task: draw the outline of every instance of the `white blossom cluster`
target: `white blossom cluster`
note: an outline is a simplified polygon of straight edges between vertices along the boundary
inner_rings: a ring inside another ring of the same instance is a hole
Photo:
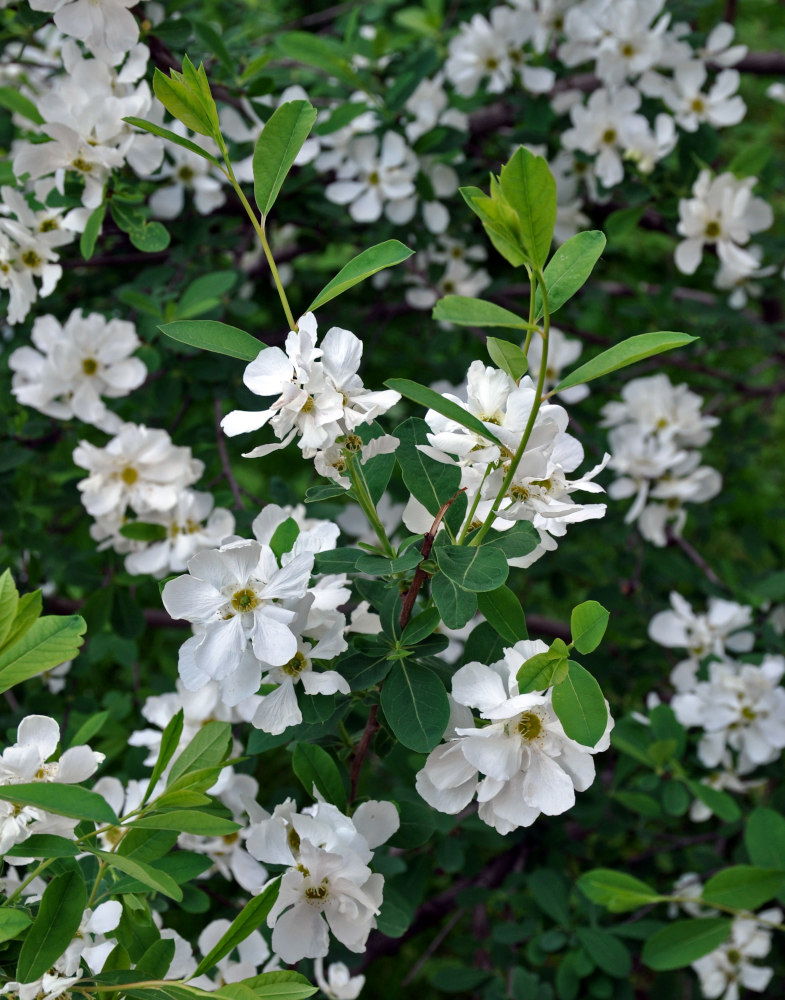
[[[760,294],[754,280],[774,273],[775,267],[761,267],[763,249],[759,244],[748,245],[750,235],[769,228],[773,222],[773,212],[769,204],[751,193],[757,179],[753,177],[738,179],[730,171],[713,177],[710,170],[703,169],[693,186],[691,199],[680,199],[678,233],[685,238],[676,248],[675,261],[679,270],[686,274],[693,274],[701,262],[705,245],[715,246],[720,265],[713,282],[717,288],[731,291],[729,305],[738,308],[745,306],[749,294]]]
[[[213,509],[213,496],[189,488],[200,478],[204,467],[201,461],[193,458],[190,448],[175,446],[166,431],[126,422],[104,448],[82,440],[73,453],[73,461],[90,474],[78,483],[85,509],[95,519],[90,531],[100,548],[113,547],[118,553],[127,553],[126,568],[131,573],[150,573],[160,578],[169,572],[182,570],[190,557],[202,549],[214,547],[234,531],[234,517],[224,508]],[[161,526],[165,537],[151,543],[128,538],[120,532],[123,526],[135,520],[142,523]]]
[[[420,450],[437,461],[460,466],[462,475],[461,486],[466,488],[469,507],[477,527],[489,514],[521,441],[537,396],[535,384],[530,376],[524,376],[517,382],[504,372],[475,360],[468,370],[465,400],[449,392],[443,395],[482,422],[500,443],[496,444],[432,409],[424,417],[432,430],[428,435],[429,444],[420,446]],[[573,491],[603,492],[593,480],[608,458],[578,479],[566,478],[583,462],[584,452],[578,440],[567,433],[568,416],[564,407],[546,402],[540,406],[524,453],[499,507],[494,527],[507,530],[517,521],[530,521],[539,533],[540,543],[530,555],[511,560],[511,565],[527,567],[547,551],[553,551],[571,523],[602,517],[605,512],[605,504],[579,504],[572,497]],[[433,519],[415,499],[411,498],[404,513],[404,522],[411,531],[425,532]]]
[[[357,453],[360,463],[375,455],[393,451],[398,444],[395,438],[384,436],[364,444],[355,431],[360,425],[370,423],[400,400],[399,394],[391,390],[373,391],[366,389],[357,373],[362,357],[362,341],[349,331],[335,326],[328,330],[317,348],[317,324],[313,313],[307,313],[298,320],[297,329],[288,334],[284,351],[276,347],[266,348],[246,367],[243,379],[247,387],[258,396],[278,396],[269,409],[261,411],[232,411],[222,421],[223,431],[230,436],[250,432],[269,424],[279,442],[256,447],[244,457],[260,457],[283,448],[296,438],[305,458],[313,458],[317,472],[346,486],[350,483],[346,476],[347,456]]]
[[[686,727],[696,727],[703,731],[697,747],[698,759],[712,772],[702,781],[713,788],[742,794],[759,785],[759,780],[743,780],[759,767],[778,760],[785,745],[785,692],[780,683],[785,670],[785,657],[773,654],[766,654],[758,664],[734,658],[752,652],[755,636],[748,628],[752,623],[752,608],[712,596],[704,613],[696,613],[688,602],[676,592],[670,594],[671,609],[656,613],[649,625],[649,637],[664,647],[685,649],[688,655],[673,668],[669,679],[677,691],[670,703],[678,721]],[[712,811],[702,802],[694,802],[689,815],[696,821],[706,820]]]
[[[267,925],[273,929],[272,946],[283,962],[292,963],[304,958],[322,958],[328,954],[330,933],[350,951],[362,953],[381,907],[384,877],[368,868],[374,849],[388,840],[398,829],[400,822],[397,811],[391,802],[369,800],[358,807],[350,819],[332,805],[321,801],[299,813],[293,800],[288,799],[252,827],[248,842],[248,850],[265,864],[286,866],[278,896],[267,918]],[[336,970],[336,986],[344,977]]]
[[[254,540],[231,538],[217,549],[200,552],[188,561],[188,574],[169,581],[161,592],[164,605],[173,618],[184,618],[194,625],[195,635],[180,646],[179,670],[184,689],[197,692],[213,682],[218,686],[221,702],[232,709],[256,695],[262,683],[275,688],[258,700],[250,722],[267,733],[278,734],[303,720],[295,689],[298,684],[307,695],[349,693],[349,685],[337,671],[320,668],[321,661],[329,661],[346,649],[346,617],[339,609],[350,597],[345,574],[324,575],[310,585],[315,553],[335,548],[339,528],[326,520],[298,524],[288,511],[272,503],[263,509],[252,525]],[[291,529],[291,536],[278,556],[273,548],[278,537]]]
[[[31,339],[34,347],[21,347],[10,355],[9,364],[14,373],[12,390],[19,403],[61,420],[76,418],[110,433],[118,432],[124,422],[108,409],[102,397],[119,398],[127,395],[143,383],[147,374],[146,365],[132,354],[141,344],[133,324],[119,319],[107,320],[98,313],[85,314],[76,308],[63,326],[53,315],[38,316],[33,324]]]
[[[94,774],[104,756],[85,745],[72,747],[62,753],[56,761],[51,760],[60,741],[60,731],[56,720],[45,716],[31,715],[22,720],[17,731],[17,742],[4,750],[0,757],[0,785],[4,786],[39,781],[72,784],[82,782]],[[77,820],[50,813],[36,806],[25,805],[18,807],[11,802],[0,800],[0,855],[5,854],[13,846],[22,843],[33,834],[51,834],[72,839]],[[15,863],[24,864],[24,860],[15,858]]]
[[[618,475],[607,491],[612,499],[635,498],[624,520],[628,523],[636,522],[643,537],[656,546],[664,546],[667,542],[666,528],[679,535],[686,521],[684,504],[705,502],[719,493],[722,483],[719,473],[713,468],[700,465],[701,456],[697,449],[708,442],[712,428],[718,424],[717,418],[701,414],[702,399],[684,384],[674,386],[664,373],[628,381],[622,391],[622,402],[609,402],[602,408],[603,426],[609,427],[610,467]]]
[[[539,693],[518,694],[517,673],[525,661],[548,650],[544,642],[523,640],[504,652],[504,659],[490,665],[473,662],[461,667],[452,678],[451,717],[444,743],[430,753],[423,769],[417,775],[416,788],[427,803],[442,812],[456,815],[477,796],[479,817],[501,834],[532,825],[540,814],[559,815],[574,806],[576,791],[585,791],[594,781],[595,769],[592,755],[609,747],[613,721],[609,714],[605,733],[593,747],[584,746],[567,737],[551,705],[552,689]],[[470,709],[476,709],[481,719],[479,726]]]
[[[491,277],[484,267],[477,266],[486,260],[487,252],[484,246],[477,244],[468,246],[454,238],[443,235],[426,251],[417,255],[417,268],[406,275],[410,284],[405,293],[406,302],[414,309],[430,310],[438,299],[446,295],[477,297],[491,283]],[[436,265],[442,273],[437,277],[432,274]]]

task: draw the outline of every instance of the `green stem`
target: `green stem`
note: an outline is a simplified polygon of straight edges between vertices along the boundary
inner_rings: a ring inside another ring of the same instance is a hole
[[[474,499],[470,508],[467,512],[463,527],[456,541],[456,545],[462,545],[470,529],[471,524],[482,494],[482,490],[489,475],[498,467],[497,463],[493,463],[488,465],[482,481],[475,495]]]
[[[380,520],[366,481],[361,465],[354,455],[347,455],[347,462],[352,474],[352,491],[373,529],[380,541],[385,555],[395,559],[396,552],[390,541]]]
[[[535,279],[532,283],[530,311],[533,311],[533,303],[537,283],[541,288],[543,300],[543,329],[544,339],[541,363],[534,402],[521,440],[490,511],[484,523],[469,544],[473,546],[478,546],[491,527],[501,503],[505,497],[520,463],[533,430],[538,412],[542,403],[543,391],[547,366],[550,320],[549,302],[542,272],[538,269],[535,273]]]
[[[227,168],[224,172],[244,207],[259,238],[273,278],[290,330],[296,331],[297,327],[276,265],[266,235],[264,217],[258,218],[237,181],[230,162],[225,144],[221,140],[220,145],[222,154]]]
[[[107,863],[99,859],[98,870],[94,884],[87,904],[87,908],[91,908],[93,905],[98,892],[99,887],[107,867]]]
[[[21,896],[24,889],[37,877],[41,874],[54,862],[55,858],[51,858],[42,861],[38,864],[32,873],[28,875],[12,893],[7,898],[3,906],[7,906],[17,901]]]

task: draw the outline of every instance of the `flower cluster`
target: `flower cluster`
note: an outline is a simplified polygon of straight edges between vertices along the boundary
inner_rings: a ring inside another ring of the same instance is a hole
[[[358,807],[350,819],[332,805],[321,801],[299,813],[293,800],[288,799],[265,818],[253,825],[248,842],[249,852],[266,864],[286,866],[278,896],[267,918],[267,925],[273,929],[272,947],[284,962],[292,963],[304,958],[324,958],[329,950],[329,932],[350,951],[361,953],[381,907],[384,876],[371,872],[368,865],[376,848],[388,840],[399,827],[399,816],[391,802],[367,801]]]
[[[424,416],[432,432],[428,434],[429,445],[420,446],[421,451],[440,462],[459,465],[462,473],[461,486],[466,488],[472,525],[478,526],[490,513],[521,443],[537,398],[536,386],[528,375],[516,382],[506,373],[475,360],[467,371],[466,398],[446,392],[442,395],[482,422],[490,434],[486,438],[431,409]],[[569,417],[563,407],[545,402],[538,410],[521,459],[497,509],[496,529],[508,530],[515,521],[531,521],[541,537],[538,547],[529,555],[511,560],[511,565],[528,566],[547,551],[554,550],[570,523],[604,516],[605,504],[579,504],[572,499],[573,491],[602,492],[602,488],[592,480],[604,466],[608,458],[577,480],[566,478],[584,460],[583,448],[577,440],[566,432]],[[404,513],[404,522],[412,531],[427,531],[429,524],[420,504],[412,497]]]
[[[609,465],[618,475],[608,489],[609,496],[614,499],[635,498],[625,518],[626,523],[637,522],[641,534],[654,545],[663,546],[667,543],[666,527],[676,534],[680,534],[686,521],[685,503],[702,503],[717,495],[721,488],[721,476],[713,468],[700,465],[700,453],[696,450],[707,442],[718,418],[700,414],[702,399],[684,384],[674,386],[664,374],[630,380],[623,388],[621,402],[610,402],[603,407],[603,425],[610,428],[609,443],[612,455]]]
[[[452,678],[453,713],[444,743],[430,754],[424,767],[417,775],[416,786],[421,796],[436,809],[451,814],[460,813],[477,794],[479,817],[502,834],[531,825],[541,813],[557,816],[574,806],[576,791],[585,791],[596,777],[592,754],[608,748],[613,721],[609,714],[605,733],[593,747],[584,746],[567,737],[551,705],[552,689],[541,693],[518,694],[517,673],[525,661],[548,650],[544,642],[523,640],[505,651],[504,659],[490,665],[473,662],[461,667]],[[478,710],[482,722],[478,727],[469,708]]]
[[[110,433],[117,433],[122,428],[122,419],[107,409],[102,397],[119,398],[127,395],[142,384],[147,374],[146,365],[132,354],[141,344],[133,324],[119,319],[107,320],[97,312],[85,315],[78,309],[73,311],[63,326],[53,315],[40,316],[34,321],[31,337],[34,347],[21,347],[10,356],[9,364],[14,372],[12,391],[19,402],[61,420],[77,418]]]

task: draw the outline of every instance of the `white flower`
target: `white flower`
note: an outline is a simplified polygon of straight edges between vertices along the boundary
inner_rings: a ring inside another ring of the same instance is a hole
[[[737,248],[747,243],[751,234],[767,229],[772,224],[773,214],[770,206],[760,198],[753,197],[751,193],[756,181],[753,176],[739,180],[730,172],[713,177],[708,169],[701,171],[692,189],[693,198],[679,200],[680,220],[677,227],[679,234],[685,238],[676,248],[675,260],[677,268],[685,274],[693,274],[701,262],[704,244],[716,244],[718,251],[729,245]],[[752,258],[751,265],[752,271],[759,263]]]
[[[231,953],[215,963],[216,972],[213,979],[203,975],[192,979],[189,984],[199,989],[212,991],[232,983],[237,983],[257,975],[263,965],[265,971],[270,971],[277,965],[277,961],[268,962],[271,956],[270,949],[259,931],[255,930],[237,945],[237,959],[233,958]],[[200,953],[206,957],[230,927],[231,922],[224,918],[211,921],[201,932],[197,942]]]
[[[135,0],[31,0],[30,5],[34,10],[53,12],[55,25],[64,33],[82,41],[92,50],[100,53],[103,48],[113,53],[128,51],[136,44],[139,32],[137,21],[128,9],[135,5]]]
[[[568,738],[553,710],[550,691],[543,694],[519,694],[516,675],[525,660],[547,649],[543,642],[522,641],[505,651],[504,659],[489,666],[474,662],[459,669],[453,677],[452,696],[456,705],[476,708],[488,724],[480,728],[464,725],[468,718],[457,708],[453,738],[432,752],[416,779],[417,789],[429,804],[443,812],[458,813],[477,794],[480,818],[504,835],[519,826],[530,826],[540,814],[559,815],[573,806],[576,792],[589,788],[596,774],[591,754],[608,748],[613,721],[609,714],[606,731],[594,747],[586,747]]]
[[[182,491],[197,480],[203,471],[203,462],[192,458],[190,448],[173,446],[168,432],[126,422],[115,437],[102,449],[82,440],[72,455],[75,464],[89,471],[90,475],[77,484],[87,512],[97,518],[114,513],[120,517],[128,506],[138,515],[169,510],[175,506]]]
[[[18,401],[59,419],[78,418],[112,434],[120,430],[123,422],[107,409],[101,397],[117,398],[125,396],[142,384],[147,374],[144,363],[131,355],[141,344],[132,323],[117,319],[107,320],[97,312],[85,315],[78,309],[73,311],[63,327],[53,315],[37,316],[30,336],[35,347],[21,347],[9,357],[9,365],[14,372],[12,390]]]
[[[173,162],[164,166],[157,177],[170,182],[158,188],[149,199],[151,213],[155,218],[170,219],[178,217],[183,212],[186,189],[192,193],[196,210],[203,215],[208,215],[225,203],[226,197],[223,190],[222,175],[208,160],[182,147],[170,143],[165,150]],[[199,145],[218,158],[219,152],[214,142],[207,137],[199,136]],[[188,130],[178,120],[167,125],[177,134],[187,138]]]
[[[179,661],[180,675],[187,690],[198,690],[212,679],[222,681],[222,699],[231,706],[258,689],[262,662],[281,667],[297,654],[297,639],[290,627],[296,613],[281,606],[280,601],[305,597],[313,562],[313,553],[302,553],[280,568],[272,549],[255,541],[238,540],[224,545],[219,550],[206,550],[195,555],[188,563],[188,574],[168,582],[161,593],[164,605],[172,618],[184,618],[201,627],[200,632],[181,646]]]
[[[362,342],[348,330],[332,327],[323,338],[321,347],[316,348],[317,326],[313,313],[307,313],[298,321],[298,329],[287,336],[285,352],[276,347],[264,349],[246,368],[243,382],[258,396],[277,395],[277,399],[268,410],[256,412],[234,410],[222,420],[223,431],[230,436],[255,430],[269,423],[281,444],[261,446],[247,453],[245,457],[259,457],[288,444],[299,434],[299,445],[305,457],[312,457],[361,424],[370,422],[397,402],[400,395],[388,390],[376,392],[365,389],[357,372],[362,356]]]
[[[362,136],[351,140],[347,151],[346,158],[336,173],[337,179],[326,187],[325,194],[329,201],[342,205],[348,204],[350,217],[357,222],[374,222],[392,205],[414,194],[414,179],[418,170],[417,160],[401,135],[387,131],[380,142],[376,136]],[[409,220],[414,208],[407,218],[397,218],[393,221],[401,223]]]
[[[662,89],[662,97],[672,112],[678,125],[686,131],[695,132],[700,124],[705,122],[716,128],[739,124],[746,112],[746,105],[737,92],[741,75],[734,69],[725,69],[720,73],[708,93],[702,92],[707,76],[706,66],[701,60],[679,64],[675,69],[672,83],[666,82]]]
[[[724,1000],[738,1000],[740,988],[761,992],[765,990],[773,976],[773,969],[753,964],[750,960],[765,957],[770,951],[773,926],[783,920],[782,910],[771,908],[756,914],[742,914],[734,917],[729,940],[707,955],[692,963],[692,967],[698,975],[703,996],[712,1000],[720,997]]]
[[[544,391],[548,392],[560,381],[562,369],[574,366],[583,351],[583,345],[579,340],[567,337],[560,329],[552,325],[549,331],[548,353],[544,387]],[[534,336],[530,343],[527,358],[531,377],[536,380],[541,366],[543,342],[539,336]],[[584,384],[560,392],[559,398],[570,404],[578,402],[589,396],[589,388]]]
[[[588,154],[597,154],[593,167],[596,175],[607,189],[621,182],[624,174],[622,155],[627,149],[634,148],[649,131],[648,123],[645,117],[637,113],[641,100],[640,93],[634,88],[627,86],[614,91],[600,89],[591,93],[586,106],[574,105],[570,111],[573,127],[562,133],[562,144],[567,149],[577,149]]]
[[[365,983],[365,975],[352,976],[347,966],[343,962],[330,963],[325,977],[323,957],[318,957],[314,964],[314,975],[319,988],[329,1000],[355,1000],[360,994]]]

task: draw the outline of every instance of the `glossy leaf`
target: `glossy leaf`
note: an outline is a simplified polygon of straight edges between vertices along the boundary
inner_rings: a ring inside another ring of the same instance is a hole
[[[778,812],[770,808],[758,807],[748,816],[744,837],[745,847],[752,863],[757,867],[785,870],[785,818]]]
[[[21,638],[0,652],[0,693],[25,680],[75,657],[82,644],[86,625],[83,618],[77,615],[63,616],[52,615],[37,619]]]
[[[212,320],[178,320],[159,326],[160,331],[171,339],[188,346],[225,355],[246,361],[253,361],[266,346],[244,331],[232,326]]]
[[[710,917],[676,921],[663,928],[645,942],[641,956],[644,964],[657,971],[665,971],[684,967],[715,950],[727,940],[731,931],[732,921],[725,917]]]
[[[517,382],[528,371],[528,363],[527,356],[518,345],[492,337],[486,337],[486,348],[491,359],[497,366]]]
[[[3,943],[18,936],[31,925],[32,921],[30,916],[22,910],[9,908],[2,908],[0,911],[0,943]]]
[[[418,445],[428,444],[427,434],[429,430],[428,425],[420,418],[409,418],[397,427],[393,433],[401,442],[396,452],[396,458],[401,468],[404,482],[408,490],[434,517],[443,504],[448,501],[460,486],[461,473],[457,467],[434,461],[419,450]]]
[[[106,202],[103,202],[93,210],[88,218],[83,231],[80,236],[79,246],[83,259],[89,260],[93,255],[97,241],[102,229],[107,207]]]
[[[153,80],[153,88],[156,96],[173,117],[183,123],[189,130],[214,138],[215,130],[209,110],[205,107],[201,94],[186,84],[182,75],[173,71],[171,76],[167,76],[156,67]]]
[[[74,785],[54,782],[33,782],[13,785],[0,786],[0,799],[24,805],[38,807],[55,814],[98,823],[106,823],[117,825],[119,821],[112,808],[103,797],[78,785]]]
[[[483,423],[462,407],[429,388],[408,379],[392,378],[384,382],[385,386],[398,392],[403,396],[429,409],[433,409],[483,438],[501,446],[501,442]]]
[[[145,522],[141,521],[131,521],[120,526],[120,533],[123,537],[135,540],[147,542],[161,541],[167,538],[168,534],[166,526],[149,522]]]
[[[524,612],[519,599],[507,585],[502,585],[491,591],[482,592],[478,594],[478,606],[480,611],[505,642],[511,646],[523,639],[528,639],[528,634]]]
[[[443,545],[436,548],[435,552],[440,572],[462,589],[476,593],[495,590],[505,582],[509,572],[509,566],[502,552],[493,547],[487,547]]]
[[[84,878],[77,867],[53,878],[44,891],[38,913],[26,936],[20,952],[16,973],[19,983],[32,983],[48,972],[54,963],[64,952],[78,931],[87,902],[87,894]]]
[[[203,725],[188,745],[177,758],[171,768],[166,786],[173,786],[179,779],[195,769],[211,768],[220,765],[231,754],[232,740],[231,727],[229,723],[212,720]]]
[[[297,743],[294,748],[292,759],[292,767],[296,776],[303,786],[307,795],[313,798],[320,797],[338,807],[340,811],[345,812],[347,803],[346,793],[339,769],[330,754],[317,744]]]
[[[9,569],[6,569],[0,577],[0,647],[1,649],[11,631],[12,625],[16,617],[19,605],[19,595]]]
[[[206,159],[220,169],[223,169],[218,159],[195,143],[159,125],[134,116],[127,116],[123,121],[134,126],[168,141]]]
[[[745,865],[738,865],[719,872],[710,878],[703,887],[701,897],[707,904],[725,906],[743,910],[755,910],[785,889],[785,872]]]
[[[42,592],[38,590],[21,596],[18,602],[16,614],[5,640],[5,647],[9,647],[20,640],[32,627],[41,614],[42,610]]]
[[[644,882],[628,874],[610,869],[597,868],[578,877],[577,885],[587,898],[614,913],[626,912],[657,901],[663,898]]]
[[[64,857],[77,857],[81,852],[73,841],[61,836],[46,834],[34,834],[21,843],[16,845],[6,852],[8,856],[17,857],[49,858]]]
[[[381,703],[385,717],[396,738],[406,747],[420,753],[426,753],[433,749],[440,741],[449,721],[450,711],[449,703],[443,683],[430,669],[410,661],[395,663],[382,688]]]
[[[441,620],[438,610],[434,608],[428,608],[411,619],[406,626],[401,636],[401,643],[405,646],[411,646],[415,645],[432,634],[439,625]]]
[[[571,637],[576,649],[583,654],[588,654],[598,647],[606,630],[609,617],[609,612],[596,601],[587,601],[574,608],[571,615]]]
[[[499,184],[503,197],[516,213],[519,221],[519,230],[523,249],[537,267],[543,267],[550,251],[556,217],[557,202],[555,181],[545,159],[532,153],[521,145],[501,170]]]
[[[157,759],[150,777],[143,801],[147,801],[152,794],[161,776],[178,748],[184,725],[184,713],[181,707],[169,721],[163,731]]]
[[[18,87],[2,86],[0,90],[0,106],[27,119],[37,125],[43,125],[45,121],[38,110],[34,102],[22,94]]]
[[[537,654],[529,658],[519,669],[517,675],[518,690],[521,694],[539,691],[543,691],[552,686],[560,684],[566,679],[569,669],[566,657],[553,656],[550,651]]]
[[[253,157],[254,194],[256,203],[263,217],[269,213],[292,166],[316,119],[316,109],[306,100],[296,100],[284,103],[277,108],[267,122],[256,144]]]
[[[117,853],[100,850],[86,844],[85,849],[103,861],[110,867],[116,868],[140,883],[176,901],[181,901],[183,897],[182,891],[175,880],[167,873],[139,860]]]
[[[554,688],[552,702],[553,708],[561,723],[567,736],[586,746],[594,747],[604,734],[608,719],[607,710],[602,692],[595,678],[578,663],[570,659],[568,676]]]
[[[242,981],[242,984],[248,986],[259,1000],[305,1000],[317,992],[317,988],[312,985],[306,977],[299,973],[292,971],[277,970],[272,972],[263,973]]]
[[[215,945],[203,958],[192,975],[197,977],[207,972],[218,962],[227,955],[244,940],[265,921],[278,895],[280,880],[276,879],[265,887],[259,895],[252,897],[232,922],[230,926]]]
[[[699,338],[685,334],[673,332],[656,332],[634,336],[610,348],[584,364],[563,379],[551,392],[558,393],[568,388],[585,383],[658,354],[685,346]]]
[[[408,259],[414,252],[399,241],[392,239],[365,250],[350,261],[337,274],[319,293],[310,305],[307,311],[313,311],[374,274],[386,268],[394,266]]]
[[[432,596],[444,623],[449,628],[461,628],[468,623],[475,614],[478,607],[478,600],[477,593],[466,590],[448,577],[442,573],[437,573],[431,583]]]
[[[549,311],[551,315],[558,309],[584,285],[606,245],[606,238],[601,231],[586,231],[578,233],[559,246],[544,271],[545,286],[548,294]],[[541,289],[538,285],[535,297],[535,314],[538,320],[543,314],[543,298]]]
[[[157,812],[146,815],[129,823],[132,828],[176,831],[191,834],[214,837],[230,836],[240,829],[240,825],[229,819],[207,812],[197,810],[178,809],[168,812]]]
[[[527,320],[496,304],[475,298],[455,295],[447,295],[437,301],[433,309],[433,319],[465,326],[488,327],[499,327],[526,330],[533,328]]]
[[[522,250],[518,233],[518,222],[514,210],[502,202],[487,195],[480,188],[470,187],[461,187],[459,191],[468,205],[480,219],[487,234],[497,251],[514,267],[519,267],[528,262],[528,257]]]

